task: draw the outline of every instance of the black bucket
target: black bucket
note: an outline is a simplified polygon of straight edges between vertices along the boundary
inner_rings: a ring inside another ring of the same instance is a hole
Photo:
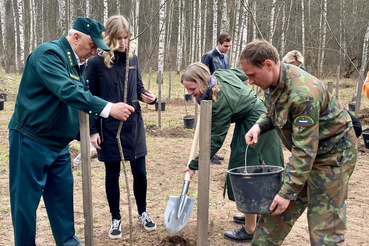
[[[348,104],[349,110],[350,111],[355,111],[356,107],[356,103],[350,103]]]
[[[364,141],[365,146],[368,150],[369,148],[369,129],[366,129],[362,131],[362,134]]]
[[[185,128],[190,129],[194,128],[195,119],[194,116],[190,115],[187,115],[183,117],[184,125]]]
[[[185,94],[184,96],[186,101],[192,101],[193,100],[193,96],[190,94]]]
[[[269,208],[275,196],[279,191],[282,185],[282,176],[284,168],[277,166],[264,165],[262,166],[247,166],[247,172],[245,172],[245,167],[232,168],[226,172],[229,174],[237,209],[243,213],[260,214],[270,213]]]
[[[163,101],[161,103],[161,109],[160,107],[161,111],[165,111],[165,107],[166,103],[167,102]],[[155,110],[158,111],[158,102],[156,102],[155,105]]]
[[[3,110],[4,108],[4,100],[2,99],[0,99],[0,110]]]

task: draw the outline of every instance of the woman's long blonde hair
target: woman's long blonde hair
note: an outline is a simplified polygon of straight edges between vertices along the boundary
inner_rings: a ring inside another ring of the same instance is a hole
[[[182,85],[184,80],[192,82],[196,82],[199,86],[199,90],[203,95],[209,84],[210,80],[210,76],[211,76],[209,68],[204,64],[200,62],[196,62],[189,65],[184,73],[181,77],[181,84],[182,82]],[[213,87],[212,88],[212,100],[217,101],[217,96],[220,90],[219,86],[218,86],[216,80],[215,83]]]
[[[114,51],[115,51],[119,48],[118,37],[124,30],[128,32],[129,28],[129,24],[127,20],[123,16],[119,15],[114,15],[110,17],[109,18],[104,26],[106,27],[105,32],[104,41],[110,49],[110,51],[100,51],[99,54],[104,58],[104,62],[107,67],[110,68],[113,62],[114,56]],[[133,53],[132,52],[135,48],[135,40],[130,40],[129,45],[129,58],[133,57]],[[128,39],[133,37],[133,32],[130,32]]]

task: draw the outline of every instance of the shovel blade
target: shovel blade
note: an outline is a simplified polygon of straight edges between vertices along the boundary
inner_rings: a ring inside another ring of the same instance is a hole
[[[164,215],[164,225],[169,235],[172,236],[176,234],[182,230],[186,225],[191,215],[195,201],[195,199],[194,198],[190,198],[186,195],[184,200],[183,203],[183,208],[181,212],[179,217],[177,216],[180,205],[180,197],[178,196],[170,196]]]

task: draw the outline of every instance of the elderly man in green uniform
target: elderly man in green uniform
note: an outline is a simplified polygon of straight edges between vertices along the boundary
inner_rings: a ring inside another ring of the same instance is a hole
[[[79,129],[79,115],[78,110],[84,111],[94,117],[106,117],[110,115],[121,120],[126,120],[134,109],[129,105],[122,103],[110,103],[88,92],[84,77],[85,61],[91,56],[96,54],[97,47],[106,50],[110,50],[103,41],[104,26],[93,19],[78,17],[68,35],[54,41],[42,44],[34,50],[28,58],[20,84],[14,112],[9,124],[9,142],[10,146],[9,165],[9,178],[11,210],[14,231],[15,245],[35,245],[36,223],[36,212],[41,196],[43,197],[56,245],[85,245],[75,236],[73,206],[73,178],[71,170],[69,147],[69,142],[75,138]]]
[[[247,77],[240,68],[234,69],[223,69],[217,70],[211,75],[207,65],[197,62],[190,64],[182,76],[181,81],[189,93],[195,97],[198,103],[202,100],[212,100],[211,154],[212,157],[221,147],[226,137],[231,124],[235,123],[231,146],[231,152],[228,167],[228,169],[245,166],[246,143],[244,137],[247,132],[254,124],[261,114],[266,113],[266,109],[263,103],[256,95],[253,91],[243,84]],[[251,166],[260,165],[263,161],[267,164],[271,165],[280,166],[284,166],[282,147],[276,131],[270,131],[260,139],[260,144],[249,148],[247,152],[246,161],[247,166]],[[247,242],[252,240],[256,226],[257,218],[257,214],[246,214],[244,225],[240,228],[230,231],[224,232],[224,237],[235,242]],[[234,196],[229,176],[227,176],[225,184],[225,189],[230,200],[235,201]],[[186,171],[190,172],[191,178],[198,168],[198,156],[190,162]]]
[[[292,155],[286,169],[286,174],[281,188],[270,207],[273,212],[261,216],[251,245],[281,245],[294,223],[307,207],[307,213],[311,245],[337,245],[343,243],[346,230],[346,210],[349,179],[354,169],[357,156],[357,140],[350,117],[347,112],[328,91],[321,81],[302,70],[290,65],[280,62],[277,50],[269,42],[262,40],[256,40],[246,45],[240,56],[240,63],[244,72],[249,78],[249,83],[257,85],[271,94],[265,104],[269,112],[261,116],[256,123],[245,136],[246,142],[254,145],[258,143],[260,134],[264,134],[271,130],[276,129],[284,145],[290,150]]]

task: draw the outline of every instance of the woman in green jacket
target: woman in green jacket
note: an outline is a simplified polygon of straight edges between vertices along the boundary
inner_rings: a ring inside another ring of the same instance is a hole
[[[210,157],[214,155],[221,147],[227,135],[231,123],[235,123],[234,131],[231,146],[231,153],[228,166],[228,170],[233,168],[245,166],[245,152],[247,147],[244,136],[258,119],[260,115],[266,113],[267,111],[263,103],[252,90],[247,87],[243,82],[248,79],[241,69],[224,69],[215,71],[212,76],[207,66],[199,62],[190,65],[182,76],[181,81],[189,93],[195,97],[198,103],[202,100],[212,100],[212,115],[211,146]],[[283,154],[279,137],[275,131],[271,131],[260,138],[257,146],[249,147],[247,153],[247,166],[258,165],[263,162],[268,165],[283,166]],[[257,214],[245,214],[245,227],[231,231],[226,231],[223,235],[228,239],[233,241],[242,242],[251,241],[256,225]],[[188,167],[185,171],[189,171],[191,177],[195,174],[195,170],[198,170],[198,157],[191,161]],[[234,197],[229,177],[227,174],[224,193],[227,189],[228,198],[234,202]]]

